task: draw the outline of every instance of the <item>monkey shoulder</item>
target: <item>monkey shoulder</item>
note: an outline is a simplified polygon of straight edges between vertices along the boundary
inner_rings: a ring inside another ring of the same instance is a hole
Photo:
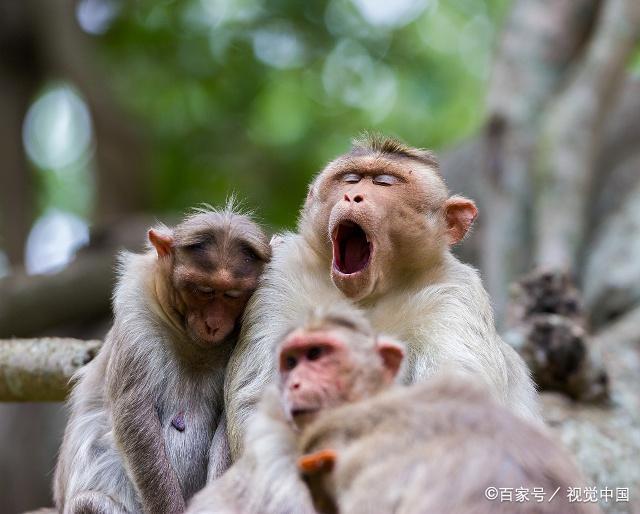
[[[278,245],[274,248],[271,261],[268,265],[262,279],[262,284],[271,290],[281,290],[293,293],[297,296],[305,294],[317,296],[320,291],[324,294],[335,291],[334,295],[337,296],[337,291],[334,287],[326,270],[326,263],[307,242],[302,235],[290,232],[280,235],[281,239]],[[319,280],[321,276],[323,280]]]
[[[489,339],[492,344],[495,337],[492,308],[478,272],[472,267],[457,260],[453,255],[443,262],[443,271],[413,284],[411,288],[399,290],[383,297],[369,309],[372,322],[377,329],[410,342],[437,343],[443,338],[450,339],[449,334],[461,343],[463,339]]]
[[[231,359],[230,369],[246,368],[252,364],[246,363],[236,366],[235,362],[240,356],[243,361],[254,361],[248,355],[263,354],[271,351],[284,331],[302,320],[309,310],[316,306],[319,300],[328,303],[341,300],[341,294],[333,285],[322,261],[301,235],[289,232],[280,235],[280,241],[273,250],[273,256],[266,268],[257,290],[248,303],[237,347]],[[259,363],[262,368],[264,363]]]
[[[152,280],[157,260],[151,252],[141,254],[124,251],[118,255],[116,270],[117,274],[113,297],[114,316],[130,317],[138,313],[139,309],[146,310],[147,301],[152,284]]]

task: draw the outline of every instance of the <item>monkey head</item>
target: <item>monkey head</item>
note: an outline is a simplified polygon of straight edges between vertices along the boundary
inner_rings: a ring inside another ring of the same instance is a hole
[[[245,216],[234,213],[230,208],[224,211],[197,212],[172,230],[165,227],[149,230],[148,237],[157,253],[157,277],[155,287],[161,307],[168,320],[198,345],[205,347],[223,342],[235,334],[241,317],[266,263],[270,258],[271,252],[268,239],[258,225]]]
[[[360,400],[376,393],[393,382],[402,362],[404,351],[401,344],[391,340],[376,337],[367,323],[358,317],[332,313],[313,320],[305,326],[288,334],[279,348],[278,357],[281,395],[286,413],[297,428],[302,428],[312,421],[321,410]]]
[[[338,158],[327,166],[312,183],[301,218],[301,232],[314,247],[331,262],[331,277],[335,285],[348,297],[356,301],[385,293],[392,285],[401,285],[417,273],[430,268],[441,259],[446,249],[463,238],[478,213],[473,201],[457,196],[449,197],[446,187],[439,175],[437,160],[430,152],[407,147],[392,139],[373,139],[357,142],[351,152]]]

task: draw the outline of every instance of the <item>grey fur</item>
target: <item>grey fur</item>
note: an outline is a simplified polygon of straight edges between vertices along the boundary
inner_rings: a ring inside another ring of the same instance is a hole
[[[239,460],[221,477],[210,484],[194,497],[187,510],[187,514],[315,514],[307,487],[301,479],[296,467],[298,434],[285,415],[277,388],[273,386],[266,390],[256,414],[248,428],[247,437],[247,450]]]
[[[70,417],[61,450],[54,481],[54,496],[59,512],[131,513],[143,511],[155,514],[182,511],[186,500],[205,485],[213,433],[223,417],[222,390],[224,368],[232,347],[232,340],[213,350],[199,348],[168,324],[153,292],[153,274],[156,258],[151,252],[144,255],[125,254],[122,259],[121,274],[114,298],[115,321],[98,356],[78,373],[69,403]],[[185,429],[182,433],[170,424],[179,411],[185,413]]]

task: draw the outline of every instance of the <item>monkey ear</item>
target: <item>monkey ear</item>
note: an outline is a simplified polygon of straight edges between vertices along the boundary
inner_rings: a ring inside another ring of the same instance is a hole
[[[169,255],[172,250],[172,246],[174,241],[172,236],[168,234],[157,231],[151,228],[148,232],[148,238],[150,242],[155,248],[159,257],[163,257]]]
[[[303,475],[312,475],[320,473],[332,471],[337,458],[337,453],[333,450],[326,449],[328,450],[321,450],[311,454],[304,455],[298,459],[298,468]]]
[[[445,203],[445,213],[447,225],[447,229],[450,245],[454,245],[462,240],[468,231],[477,216],[478,212],[476,205],[472,200],[459,196],[451,196]]]
[[[389,373],[389,377],[392,381],[397,374],[404,358],[404,347],[399,343],[392,340],[384,340],[377,340],[377,350],[383,361],[385,368]]]

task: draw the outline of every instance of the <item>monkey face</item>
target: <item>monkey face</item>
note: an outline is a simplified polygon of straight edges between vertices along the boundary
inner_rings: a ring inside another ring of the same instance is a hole
[[[270,255],[268,240],[259,227],[243,216],[236,215],[224,216],[217,213],[195,215],[176,228],[171,235],[161,236],[150,230],[150,239],[158,251],[162,269],[169,269],[171,289],[163,301],[191,340],[197,344],[205,347],[221,343],[236,334],[239,321],[250,297],[257,286],[257,282]],[[159,236],[165,238],[164,243],[158,241]]]
[[[243,312],[251,293],[250,291],[237,289],[214,289],[215,282],[208,281],[200,285],[195,285],[181,291],[185,306],[185,329],[190,338],[201,345],[207,345],[220,343],[226,340],[235,333],[238,322]]]
[[[355,364],[350,353],[342,340],[342,336],[337,330],[305,332],[299,329],[286,338],[279,355],[279,366],[282,394],[287,413],[298,428],[305,426],[314,419],[320,410],[342,404],[347,400],[350,388],[350,376]]]
[[[207,242],[182,248],[175,254],[180,263],[175,267],[174,281],[184,306],[183,316],[186,330],[191,339],[205,345],[223,342],[234,333],[250,297],[257,286],[257,281],[264,264],[252,251],[237,241],[222,246],[215,238]]]
[[[397,375],[404,353],[401,344],[385,339],[378,339],[372,334],[359,332],[356,328],[348,326],[349,320],[340,327],[341,321],[334,316],[333,321],[326,320],[327,327],[312,330],[298,329],[285,338],[279,352],[280,387],[285,409],[291,420],[298,428],[302,428],[315,419],[320,411],[370,396],[393,381]]]
[[[316,230],[323,230],[331,246],[331,276],[334,283],[347,297],[357,301],[384,293],[404,274],[428,266],[429,255],[442,248],[446,243],[443,212],[441,208],[446,198],[446,189],[436,172],[424,165],[407,159],[375,155],[340,158],[329,166],[320,176],[312,188],[306,207],[312,217],[316,218]]]

